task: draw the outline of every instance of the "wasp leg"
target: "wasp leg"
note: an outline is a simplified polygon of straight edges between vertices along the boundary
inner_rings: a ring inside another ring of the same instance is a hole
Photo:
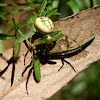
[[[71,65],[71,63],[67,61],[63,58],[61,59],[62,65],[58,71],[60,71],[63,66],[64,66],[64,62],[65,62],[71,66],[71,67],[74,71],[75,72],[76,72],[75,68]]]

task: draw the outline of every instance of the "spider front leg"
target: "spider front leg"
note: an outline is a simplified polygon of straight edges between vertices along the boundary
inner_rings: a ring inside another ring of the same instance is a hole
[[[27,56],[29,52],[32,52],[32,47],[30,45],[29,46],[25,40],[24,43],[26,46],[28,50],[27,51],[24,57],[24,67],[25,65],[25,61]],[[30,42],[32,41],[30,40],[29,40]]]
[[[32,56],[31,55],[31,60],[30,64],[26,67],[22,73],[22,77],[26,71],[29,67],[33,67],[34,65],[34,71],[37,83],[38,81],[39,83],[41,78],[40,67],[40,63],[39,59],[37,55],[38,51],[37,53],[37,45],[41,44],[42,43],[44,42],[40,39],[36,39],[32,45],[30,49],[29,48],[28,46],[28,51],[26,52],[24,60],[25,60],[26,57],[29,51],[31,52]]]
[[[70,37],[64,34],[63,33],[63,38],[64,36],[67,44],[67,49],[64,54],[66,54],[68,50],[70,47],[70,43],[68,39],[69,38],[70,39],[77,44],[80,48],[79,48],[82,52],[82,50],[81,46],[77,43],[77,41]]]
[[[65,38],[67,45],[67,49],[65,53],[67,52],[67,51],[70,47],[68,39],[68,36],[64,34],[63,37],[65,37]]]
[[[29,52],[33,54],[33,51],[32,46],[28,45],[26,41],[24,41],[24,43],[26,46],[28,50],[27,51],[24,57],[24,67],[25,65],[26,58]],[[30,63],[30,64],[26,66],[23,72],[22,73],[22,77],[23,77],[25,72],[26,72],[28,68],[32,66],[32,59]],[[33,55],[32,55],[30,59],[34,58],[33,57]],[[31,42],[31,38],[29,41]]]

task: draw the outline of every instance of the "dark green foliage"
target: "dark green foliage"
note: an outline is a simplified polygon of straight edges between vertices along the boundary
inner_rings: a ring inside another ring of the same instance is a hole
[[[2,33],[4,34],[0,33],[0,40],[8,40],[12,38],[14,36],[7,34],[6,34]]]
[[[79,12],[79,8],[78,7],[73,0],[69,0],[68,2],[67,0],[67,5],[71,8],[74,14],[78,13]]]
[[[41,6],[39,13],[39,17],[42,16],[46,15],[45,14],[45,9],[47,4],[47,0],[44,0],[44,1]]]

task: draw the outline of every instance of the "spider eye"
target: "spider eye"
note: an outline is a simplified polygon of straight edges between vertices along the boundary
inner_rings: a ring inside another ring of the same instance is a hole
[[[47,17],[38,17],[40,18],[36,18],[34,23],[35,29],[36,27],[36,30],[42,34],[46,34],[52,32],[54,28],[54,25],[52,21],[50,21],[52,20]]]

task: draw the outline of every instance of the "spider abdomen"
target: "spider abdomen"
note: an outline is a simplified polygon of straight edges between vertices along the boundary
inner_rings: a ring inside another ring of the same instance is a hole
[[[46,34],[52,32],[54,28],[54,25],[52,21],[50,21],[52,20],[47,17],[39,17],[38,19],[37,17],[34,23],[34,27],[35,25],[36,30],[42,34]]]

